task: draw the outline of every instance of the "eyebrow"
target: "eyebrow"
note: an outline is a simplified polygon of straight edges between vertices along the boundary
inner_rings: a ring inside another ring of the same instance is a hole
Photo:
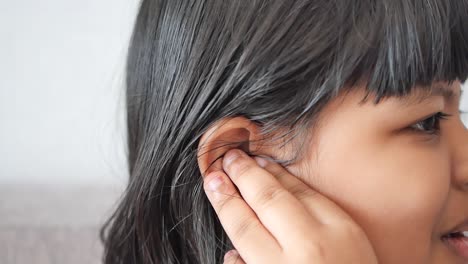
[[[421,90],[421,92],[415,95],[408,98],[407,99],[407,103],[411,104],[416,103],[421,103],[432,98],[436,96],[441,96],[443,97],[445,101],[450,102],[455,97],[455,93],[454,90],[442,85],[439,85],[439,84],[432,87],[428,90]]]
[[[451,89],[439,85],[431,89],[429,96],[443,96],[446,101],[448,101],[455,97],[455,92]]]

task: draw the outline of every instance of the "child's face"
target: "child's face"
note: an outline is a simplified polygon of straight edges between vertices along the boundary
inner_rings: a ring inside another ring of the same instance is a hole
[[[468,231],[468,133],[460,119],[459,106],[461,87],[460,82],[456,82],[450,86],[443,82],[444,87],[455,94],[451,99],[436,94],[421,101],[422,94],[415,94],[404,99],[391,98],[374,105],[371,99],[363,105],[358,105],[364,95],[364,91],[354,91],[331,102],[324,110],[320,126],[311,130],[313,137],[306,157],[297,164],[288,168],[294,174],[300,177],[313,188],[319,191],[334,201],[350,214],[365,231],[373,245],[381,263],[466,263],[441,240],[441,236],[449,232],[458,225],[465,222],[463,229]],[[417,128],[431,130],[437,122],[433,119],[417,123],[439,112],[443,112],[453,116],[440,121],[440,135],[417,130]]]

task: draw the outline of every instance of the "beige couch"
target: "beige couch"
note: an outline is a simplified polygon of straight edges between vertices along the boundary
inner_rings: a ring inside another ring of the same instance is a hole
[[[121,191],[121,187],[101,186],[59,185],[33,185],[1,184],[0,189],[0,264],[83,264],[87,263],[92,264],[101,263],[102,248],[98,236],[98,231],[100,226],[110,212]]]

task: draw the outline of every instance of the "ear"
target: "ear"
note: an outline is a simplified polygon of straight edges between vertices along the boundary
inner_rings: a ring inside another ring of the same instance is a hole
[[[235,117],[231,118],[225,118],[218,121],[209,128],[202,136],[199,143],[197,157],[199,168],[202,175],[204,176],[215,170],[222,170],[222,158],[227,151],[231,149],[237,148],[252,154],[256,153],[257,154],[271,155],[271,151],[261,146],[261,142],[260,127],[250,120],[244,117]]]

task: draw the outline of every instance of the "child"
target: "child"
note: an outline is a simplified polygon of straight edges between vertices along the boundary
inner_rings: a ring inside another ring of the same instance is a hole
[[[128,119],[129,184],[116,211],[102,230],[105,252],[105,263],[189,263],[212,264],[229,263],[422,263],[468,263],[468,131],[461,122],[459,110],[461,83],[468,78],[468,0],[142,0],[128,54],[126,82]]]

